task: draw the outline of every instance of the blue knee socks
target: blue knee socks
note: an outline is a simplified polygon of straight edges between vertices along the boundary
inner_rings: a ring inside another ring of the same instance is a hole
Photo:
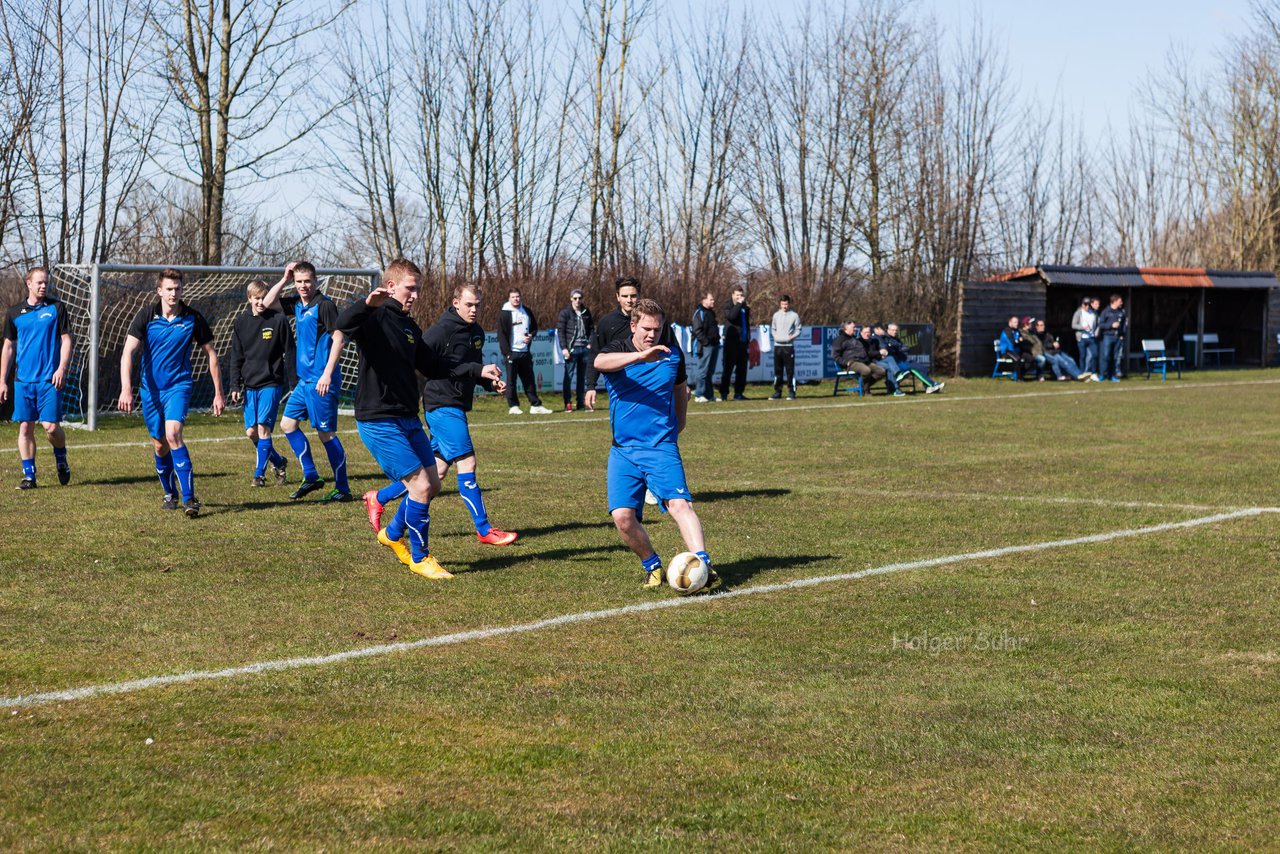
[[[399,498],[407,493],[407,488],[399,481],[392,481],[377,492],[377,499],[380,504],[385,505]]]
[[[193,474],[191,459],[186,448],[183,446],[172,450],[171,456],[173,463],[173,470],[178,482],[181,492],[181,498],[184,503],[194,499]]]
[[[350,491],[347,478],[345,450],[336,435],[327,441],[323,442],[324,447],[334,474],[334,486],[340,492],[345,493]]]
[[[386,531],[387,535],[390,539],[398,541],[403,537],[406,531],[406,524],[407,500],[400,504],[390,523],[386,527]]]
[[[35,458],[33,457],[29,459],[21,459],[23,475],[25,479],[35,480],[36,476],[36,471]]]
[[[480,488],[478,486],[474,472],[470,473],[457,473],[457,480],[458,491],[472,517],[477,533],[483,536],[489,533],[492,527],[488,522]]]
[[[256,443],[256,463],[254,471],[254,477],[260,477],[264,475],[272,449],[272,441],[268,438],[259,438]]]
[[[305,434],[300,429],[290,432],[286,432],[285,436],[289,444],[299,461],[303,471],[303,480],[312,481],[318,479],[318,472],[313,461],[310,446]]]
[[[413,560],[417,562],[428,556],[429,503],[419,503],[410,498],[406,497],[402,504],[405,526],[408,530]]]
[[[176,495],[178,490],[174,478],[174,467],[172,453],[162,455],[155,455],[155,466],[158,479],[166,495]]]

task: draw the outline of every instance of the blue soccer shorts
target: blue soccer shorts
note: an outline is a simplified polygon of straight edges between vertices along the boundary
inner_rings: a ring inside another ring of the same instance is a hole
[[[14,381],[14,406],[11,420],[15,422],[29,422],[38,421],[57,424],[61,419],[61,393],[50,381],[31,383]]]
[[[416,418],[390,418],[355,422],[361,439],[385,475],[393,481],[401,481],[423,467],[435,468],[435,460],[430,441],[421,422]]]
[[[646,487],[662,501],[677,499],[692,500],[678,447],[673,441],[654,448],[641,448],[613,446],[610,451],[607,468],[607,495],[609,512],[622,508],[643,510]]]
[[[243,414],[245,428],[250,429],[259,425],[264,425],[270,429],[274,427],[283,393],[283,386],[273,385],[257,389],[246,389]]]
[[[163,440],[165,436],[165,423],[169,421],[184,423],[188,412],[193,389],[191,381],[184,381],[164,389],[156,388],[146,383],[142,384],[140,396],[142,412],[149,435],[156,440]]]
[[[446,407],[426,412],[426,422],[430,432],[431,445],[434,456],[450,463],[474,453],[466,413],[462,409],[454,407]]]
[[[308,420],[315,430],[325,432],[336,432],[337,426],[339,394],[340,390],[337,386],[331,386],[327,394],[321,397],[315,389],[313,383],[304,383],[300,382],[291,393],[285,406],[284,417],[299,421]]]

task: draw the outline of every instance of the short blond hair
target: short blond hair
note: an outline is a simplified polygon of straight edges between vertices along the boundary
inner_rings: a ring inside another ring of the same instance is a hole
[[[384,270],[382,275],[383,283],[397,281],[407,277],[412,277],[420,280],[422,276],[422,271],[415,263],[403,257],[399,257],[391,261]]]
[[[256,296],[264,296],[269,291],[269,287],[265,281],[259,279],[251,281],[246,288],[247,295],[251,297]]]
[[[665,320],[665,312],[659,303],[652,299],[642,298],[633,306],[629,316],[632,323],[638,323],[642,316],[657,317]]]

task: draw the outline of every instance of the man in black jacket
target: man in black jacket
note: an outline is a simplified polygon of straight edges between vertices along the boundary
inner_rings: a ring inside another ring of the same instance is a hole
[[[467,416],[473,405],[475,385],[480,385],[490,391],[502,393],[506,385],[500,380],[454,376],[454,372],[462,365],[481,365],[485,334],[477,319],[481,296],[479,289],[469,285],[455,287],[452,304],[423,336],[424,344],[450,371],[450,376],[427,379],[423,389],[423,401],[437,475],[442,481],[451,466],[456,463],[458,492],[472,517],[479,540],[485,544],[508,545],[517,539],[517,533],[498,530],[490,524],[476,476],[476,455],[469,431]],[[371,525],[375,531],[380,530],[384,505],[404,494],[406,490],[400,482],[394,480],[380,491],[370,490],[363,496]]]
[[[694,311],[692,320],[691,333],[695,343],[695,350],[690,387],[695,395],[693,399],[695,403],[712,402],[716,399],[713,382],[714,368],[720,352],[721,339],[719,327],[714,310],[715,304],[715,295],[707,290],[703,295],[699,305]]]
[[[1097,324],[1097,332],[1101,339],[1100,372],[1104,381],[1119,382],[1122,372],[1121,367],[1129,326],[1127,313],[1123,308],[1123,298],[1118,294],[1114,294],[1110,297],[1109,306],[1100,313]]]
[[[277,486],[286,483],[287,460],[274,449],[271,437],[283,395],[286,379],[285,358],[290,346],[291,332],[287,317],[284,313],[266,305],[265,297],[269,289],[265,282],[255,281],[247,286],[247,307],[233,322],[230,367],[230,396],[233,403],[244,401],[243,415],[246,434],[256,450],[256,462],[252,482],[255,487],[267,486],[265,473],[268,462],[272,466]]]
[[[832,349],[832,358],[841,369],[853,371],[859,374],[864,382],[864,391],[868,393],[874,382],[886,378],[886,372],[884,368],[876,364],[866,341],[859,335],[856,323],[852,320],[847,320],[833,342]]]
[[[542,406],[533,367],[532,343],[539,329],[537,319],[529,309],[522,305],[521,291],[514,287],[509,290],[508,302],[498,314],[498,338],[501,351],[507,364],[506,394],[510,414],[521,414],[516,387],[517,378],[523,386],[530,403],[530,414],[550,414],[550,410]]]
[[[615,281],[615,296],[619,307],[603,316],[599,321],[591,341],[586,377],[585,403],[588,410],[594,410],[596,398],[596,385],[600,374],[594,367],[594,358],[614,341],[631,335],[631,325],[630,312],[640,297],[640,280],[634,277],[622,277]]]
[[[377,534],[378,541],[392,550],[412,571],[430,579],[447,579],[452,577],[431,555],[428,547],[429,501],[439,492],[440,482],[430,441],[418,417],[420,399],[417,371],[429,379],[500,380],[501,373],[497,366],[467,362],[451,367],[425,344],[420,329],[407,312],[417,300],[421,271],[414,263],[402,258],[393,261],[382,275],[382,286],[341,312],[336,326],[358,345],[359,373],[355,397],[357,432],[388,478],[401,481],[409,492],[391,523]],[[402,540],[407,534],[410,542],[407,548]]]
[[[576,288],[571,291],[569,305],[560,312],[557,327],[561,352],[564,362],[563,393],[564,410],[572,412],[571,387],[576,379],[576,403],[579,410],[585,409],[585,384],[590,340],[594,330],[594,322],[589,308],[585,305],[583,292]]]
[[[750,309],[746,302],[745,291],[742,286],[735,286],[731,293],[731,303],[726,309],[724,316],[723,357],[722,375],[720,381],[720,398],[727,400],[731,374],[733,374],[734,400],[746,400],[745,393],[748,359],[748,349],[751,339],[751,326]]]

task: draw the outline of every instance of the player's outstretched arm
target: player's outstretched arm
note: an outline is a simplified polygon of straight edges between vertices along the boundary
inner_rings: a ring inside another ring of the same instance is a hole
[[[11,339],[5,338],[2,347],[0,347],[0,403],[3,403],[8,397],[8,372],[13,356],[13,348]]]
[[[638,352],[608,352],[597,355],[593,363],[596,370],[602,373],[613,372],[640,362],[654,362],[659,361],[671,353],[670,347],[659,344]]]
[[[286,267],[281,279],[274,285],[270,288],[264,298],[264,305],[278,310],[281,308],[280,299],[281,294],[286,285],[292,281],[292,274],[297,262],[291,262]]]
[[[127,413],[131,412],[133,408],[132,372],[134,355],[141,343],[139,338],[131,334],[127,338],[122,352],[120,365],[121,385],[121,393],[118,400],[118,407],[120,411]]]
[[[212,407],[213,415],[221,416],[225,406],[221,374],[215,349],[211,343],[207,343],[201,346],[208,358],[210,375],[214,386],[214,397]]]

